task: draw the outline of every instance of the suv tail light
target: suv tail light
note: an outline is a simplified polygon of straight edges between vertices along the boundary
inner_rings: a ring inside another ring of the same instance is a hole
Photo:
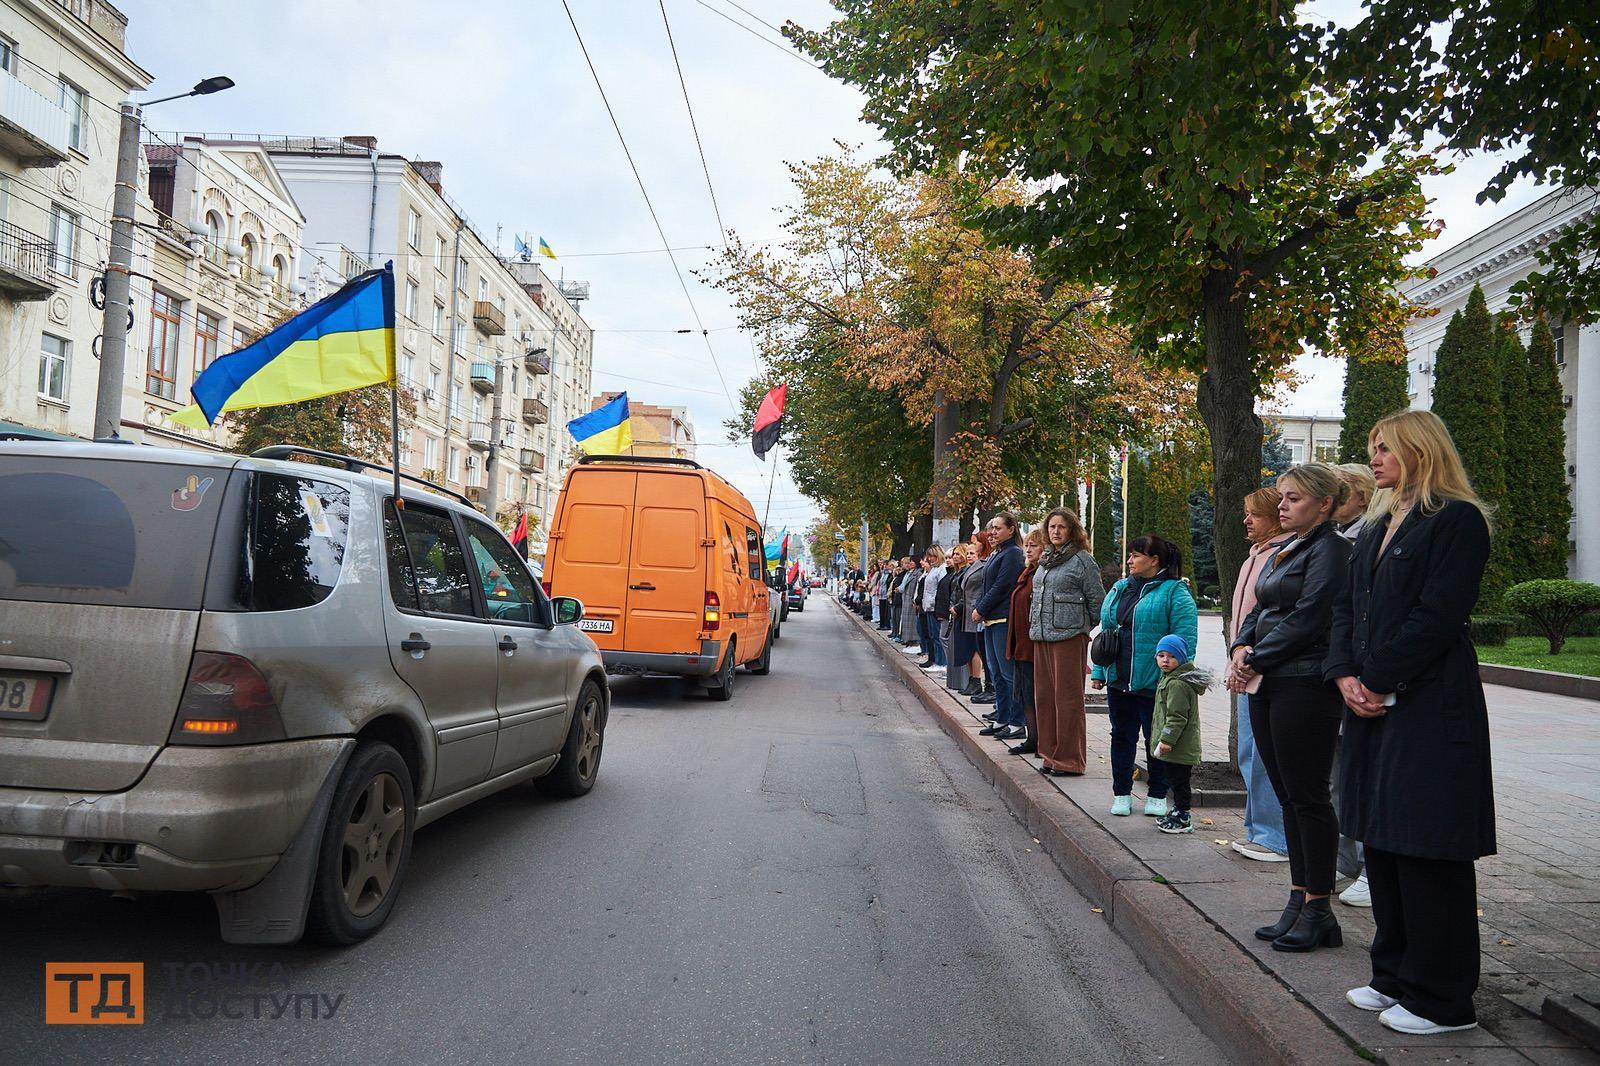
[[[720,628],[720,599],[717,593],[713,591],[707,591],[705,595],[704,608],[704,630],[715,631]]]
[[[236,655],[198,650],[193,657],[169,743],[192,745],[242,745],[286,739],[280,715],[265,678],[249,659]]]

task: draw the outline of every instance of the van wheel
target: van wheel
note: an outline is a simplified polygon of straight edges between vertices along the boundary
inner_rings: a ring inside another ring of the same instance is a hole
[[[729,701],[733,694],[734,678],[736,671],[736,643],[730,641],[723,663],[707,688],[709,696],[715,701]]]
[[[382,742],[364,741],[353,752],[335,790],[321,844],[306,923],[307,937],[324,944],[349,945],[369,937],[384,925],[395,905],[408,866],[415,821],[415,801],[410,771],[394,748]]]
[[[781,622],[773,628],[772,639],[775,642],[781,638]]]
[[[599,686],[591,679],[581,686],[569,732],[554,770],[536,783],[541,792],[559,798],[575,798],[587,794],[595,784],[602,753],[606,713],[605,705]]]
[[[760,676],[765,676],[770,674],[772,654],[772,645],[776,633],[770,635],[762,652],[758,659],[746,664],[750,673]]]

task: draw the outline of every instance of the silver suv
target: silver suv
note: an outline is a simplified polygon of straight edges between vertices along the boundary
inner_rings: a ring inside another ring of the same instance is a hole
[[[578,629],[582,604],[548,597],[504,536],[464,501],[408,485],[397,509],[391,479],[354,460],[342,469],[276,459],[284,448],[248,457],[113,444],[0,442],[0,883],[213,892],[225,940],[236,943],[355,942],[375,932],[390,915],[403,882],[415,829],[483,796],[531,778],[559,797],[585,795],[595,783],[610,704],[603,663],[592,641]]]

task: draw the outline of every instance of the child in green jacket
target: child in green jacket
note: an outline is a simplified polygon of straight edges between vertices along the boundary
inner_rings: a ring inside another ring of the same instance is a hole
[[[1173,802],[1172,810],[1156,823],[1161,832],[1172,834],[1193,833],[1190,814],[1192,768],[1201,761],[1199,695],[1212,686],[1213,678],[1190,661],[1186,641],[1180,635],[1170,634],[1158,641],[1155,657],[1162,674],[1156,691],[1148,754],[1165,765]]]

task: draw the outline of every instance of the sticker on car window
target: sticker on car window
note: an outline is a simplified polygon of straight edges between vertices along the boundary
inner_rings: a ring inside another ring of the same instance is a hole
[[[180,488],[173,490],[171,500],[172,509],[180,511],[192,511],[199,507],[205,493],[214,484],[214,478],[207,476],[203,480],[191,474]]]
[[[311,534],[328,540],[334,535],[321,501],[316,492],[307,487],[301,487],[299,491],[300,500],[310,524]]]

